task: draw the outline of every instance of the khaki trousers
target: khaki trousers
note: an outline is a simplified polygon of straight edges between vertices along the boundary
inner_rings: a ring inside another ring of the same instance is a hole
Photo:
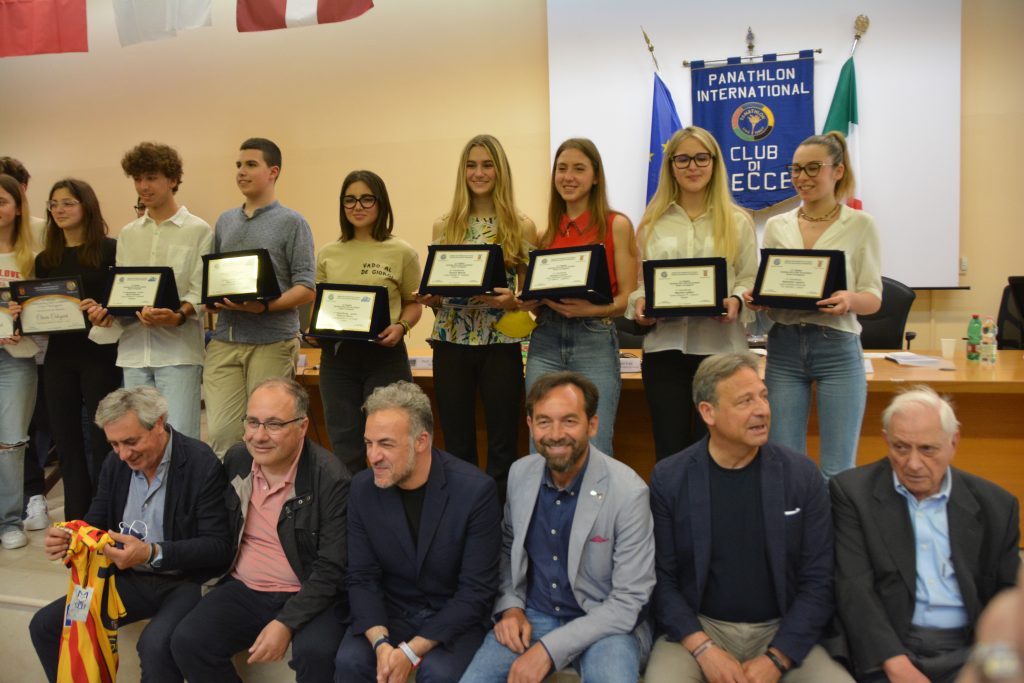
[[[252,344],[236,342],[226,342],[214,339],[208,344],[203,374],[203,381],[207,417],[209,442],[218,457],[222,458],[228,449],[241,440],[244,432],[242,423],[247,405],[248,396],[260,381],[273,377],[294,378],[299,346],[298,338],[265,344]]]
[[[723,622],[699,615],[699,620],[704,630],[715,642],[742,663],[764,653],[779,627],[779,620],[755,624]],[[663,636],[656,641],[644,675],[644,683],[704,683],[706,680],[698,662],[679,642],[669,642]],[[810,651],[799,668],[792,669],[781,679],[786,683],[853,683],[853,679],[843,667],[832,659],[821,646],[816,645]]]

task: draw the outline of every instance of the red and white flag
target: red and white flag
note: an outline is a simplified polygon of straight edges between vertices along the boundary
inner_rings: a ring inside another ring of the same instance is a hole
[[[65,52],[88,52],[88,41],[86,11],[86,0],[0,0],[0,57]]]
[[[345,21],[358,17],[373,7],[373,0],[237,0],[237,28],[239,32],[270,30]]]

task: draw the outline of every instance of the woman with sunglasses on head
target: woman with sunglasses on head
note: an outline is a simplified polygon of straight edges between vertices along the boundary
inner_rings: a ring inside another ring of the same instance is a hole
[[[342,184],[339,203],[341,235],[338,240],[322,248],[317,257],[316,282],[384,286],[387,291],[391,324],[380,332],[374,342],[321,340],[320,385],[328,433],[334,451],[352,474],[366,467],[363,429],[365,422],[362,405],[375,388],[401,380],[413,381],[404,338],[420,318],[423,309],[414,297],[420,278],[418,254],[408,243],[392,235],[394,217],[385,182],[372,171],[356,170],[348,174]]]
[[[516,287],[523,276],[530,244],[535,240],[535,224],[515,207],[510,168],[504,149],[496,138],[487,134],[474,136],[462,149],[450,211],[434,223],[433,242],[444,244],[498,244],[502,250],[506,287],[496,288],[494,295],[469,298],[422,296],[417,300],[434,308],[435,318],[432,334],[434,388],[446,451],[478,466],[475,411],[477,392],[483,401],[487,434],[487,472],[497,481],[502,500],[509,467],[519,455],[517,443],[523,403],[523,372],[521,343],[526,337],[500,323],[505,315],[517,309]]]
[[[837,291],[817,302],[817,311],[770,309],[767,315],[775,322],[769,333],[765,376],[772,413],[770,440],[805,453],[812,385],[815,389],[820,439],[820,468],[826,479],[854,466],[866,399],[866,381],[857,315],[873,314],[880,308],[882,292],[879,239],[872,216],[842,204],[852,194],[854,183],[845,138],[841,133],[832,132],[806,138],[796,150],[789,169],[794,187],[802,200],[801,207],[767,220],[763,241],[764,248],[840,250],[845,253],[847,290]]]
[[[608,201],[603,163],[595,144],[588,139],[576,138],[564,141],[556,151],[552,170],[548,225],[538,243],[542,249],[598,244],[604,245],[610,279],[613,301],[606,304],[595,304],[582,299],[564,298],[559,301],[546,299],[521,305],[524,310],[537,310],[537,325],[531,336],[526,371],[526,391],[545,373],[568,370],[582,372],[597,386],[600,396],[597,409],[598,431],[592,441],[599,451],[613,455],[613,436],[621,386],[618,333],[612,318],[622,315],[637,279],[637,257],[632,225],[626,216],[611,209]]]
[[[35,404],[38,383],[36,365],[32,357],[16,357],[0,349],[0,542],[5,549],[19,548],[27,544],[22,522],[25,451],[29,436],[29,427]],[[0,174],[0,286],[6,290],[12,281],[33,278],[34,272],[33,239],[27,199],[17,180],[10,175]],[[21,339],[17,334],[0,340],[0,345],[6,346],[15,344]],[[5,301],[10,301],[8,292]]]
[[[728,175],[719,145],[708,130],[691,125],[676,132],[666,145],[657,188],[640,223],[637,238],[643,260],[721,257],[726,259],[725,315],[710,317],[677,317],[653,318],[645,316],[646,293],[642,284],[632,296],[626,316],[651,329],[644,338],[642,377],[652,419],[657,459],[665,458],[696,442],[707,431],[692,402],[692,382],[698,366],[708,355],[746,350],[747,342],[741,320],[742,294],[753,286],[757,269],[757,246],[752,222],[746,212],[734,203],[728,185]]]
[[[65,494],[65,516],[67,520],[81,519],[86,513],[95,492],[93,481],[110,449],[104,433],[93,421],[99,401],[122,384],[122,371],[116,364],[117,344],[95,344],[84,331],[50,335],[43,370],[51,432],[57,448]],[[44,249],[36,258],[36,276],[42,278],[79,276],[82,283],[82,311],[104,298],[109,268],[115,266],[116,240],[107,237],[107,226],[101,214],[99,202],[91,186],[83,181],[69,178],[57,182],[50,191]],[[86,447],[82,424],[83,404],[89,420],[91,463],[86,462]]]

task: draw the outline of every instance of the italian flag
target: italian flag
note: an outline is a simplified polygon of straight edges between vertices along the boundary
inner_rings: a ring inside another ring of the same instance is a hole
[[[236,18],[238,32],[245,32],[279,29],[345,21],[358,17],[373,7],[373,0],[238,0]]]
[[[843,133],[846,137],[855,179],[860,178],[858,138],[858,111],[855,67],[852,55],[844,64],[841,70],[827,117],[822,132],[838,131]],[[862,209],[862,202],[856,195],[848,199],[847,203],[851,208]]]

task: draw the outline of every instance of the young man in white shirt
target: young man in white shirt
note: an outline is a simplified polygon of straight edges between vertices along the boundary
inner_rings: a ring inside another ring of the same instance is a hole
[[[204,352],[203,326],[199,311],[202,289],[202,255],[212,252],[213,234],[209,225],[177,203],[175,195],[181,183],[182,163],[177,151],[167,145],[145,142],[128,151],[122,159],[122,169],[134,180],[135,190],[146,210],[145,214],[125,226],[118,237],[116,266],[164,266],[172,268],[180,304],[176,309],[145,307],[134,318],[122,317],[117,320],[123,330],[119,342],[117,365],[124,370],[124,381],[127,388],[143,385],[155,386],[168,399],[169,421],[177,431],[199,439],[201,392]],[[109,326],[113,320],[104,308],[95,305],[90,311],[90,318],[96,325]]]

